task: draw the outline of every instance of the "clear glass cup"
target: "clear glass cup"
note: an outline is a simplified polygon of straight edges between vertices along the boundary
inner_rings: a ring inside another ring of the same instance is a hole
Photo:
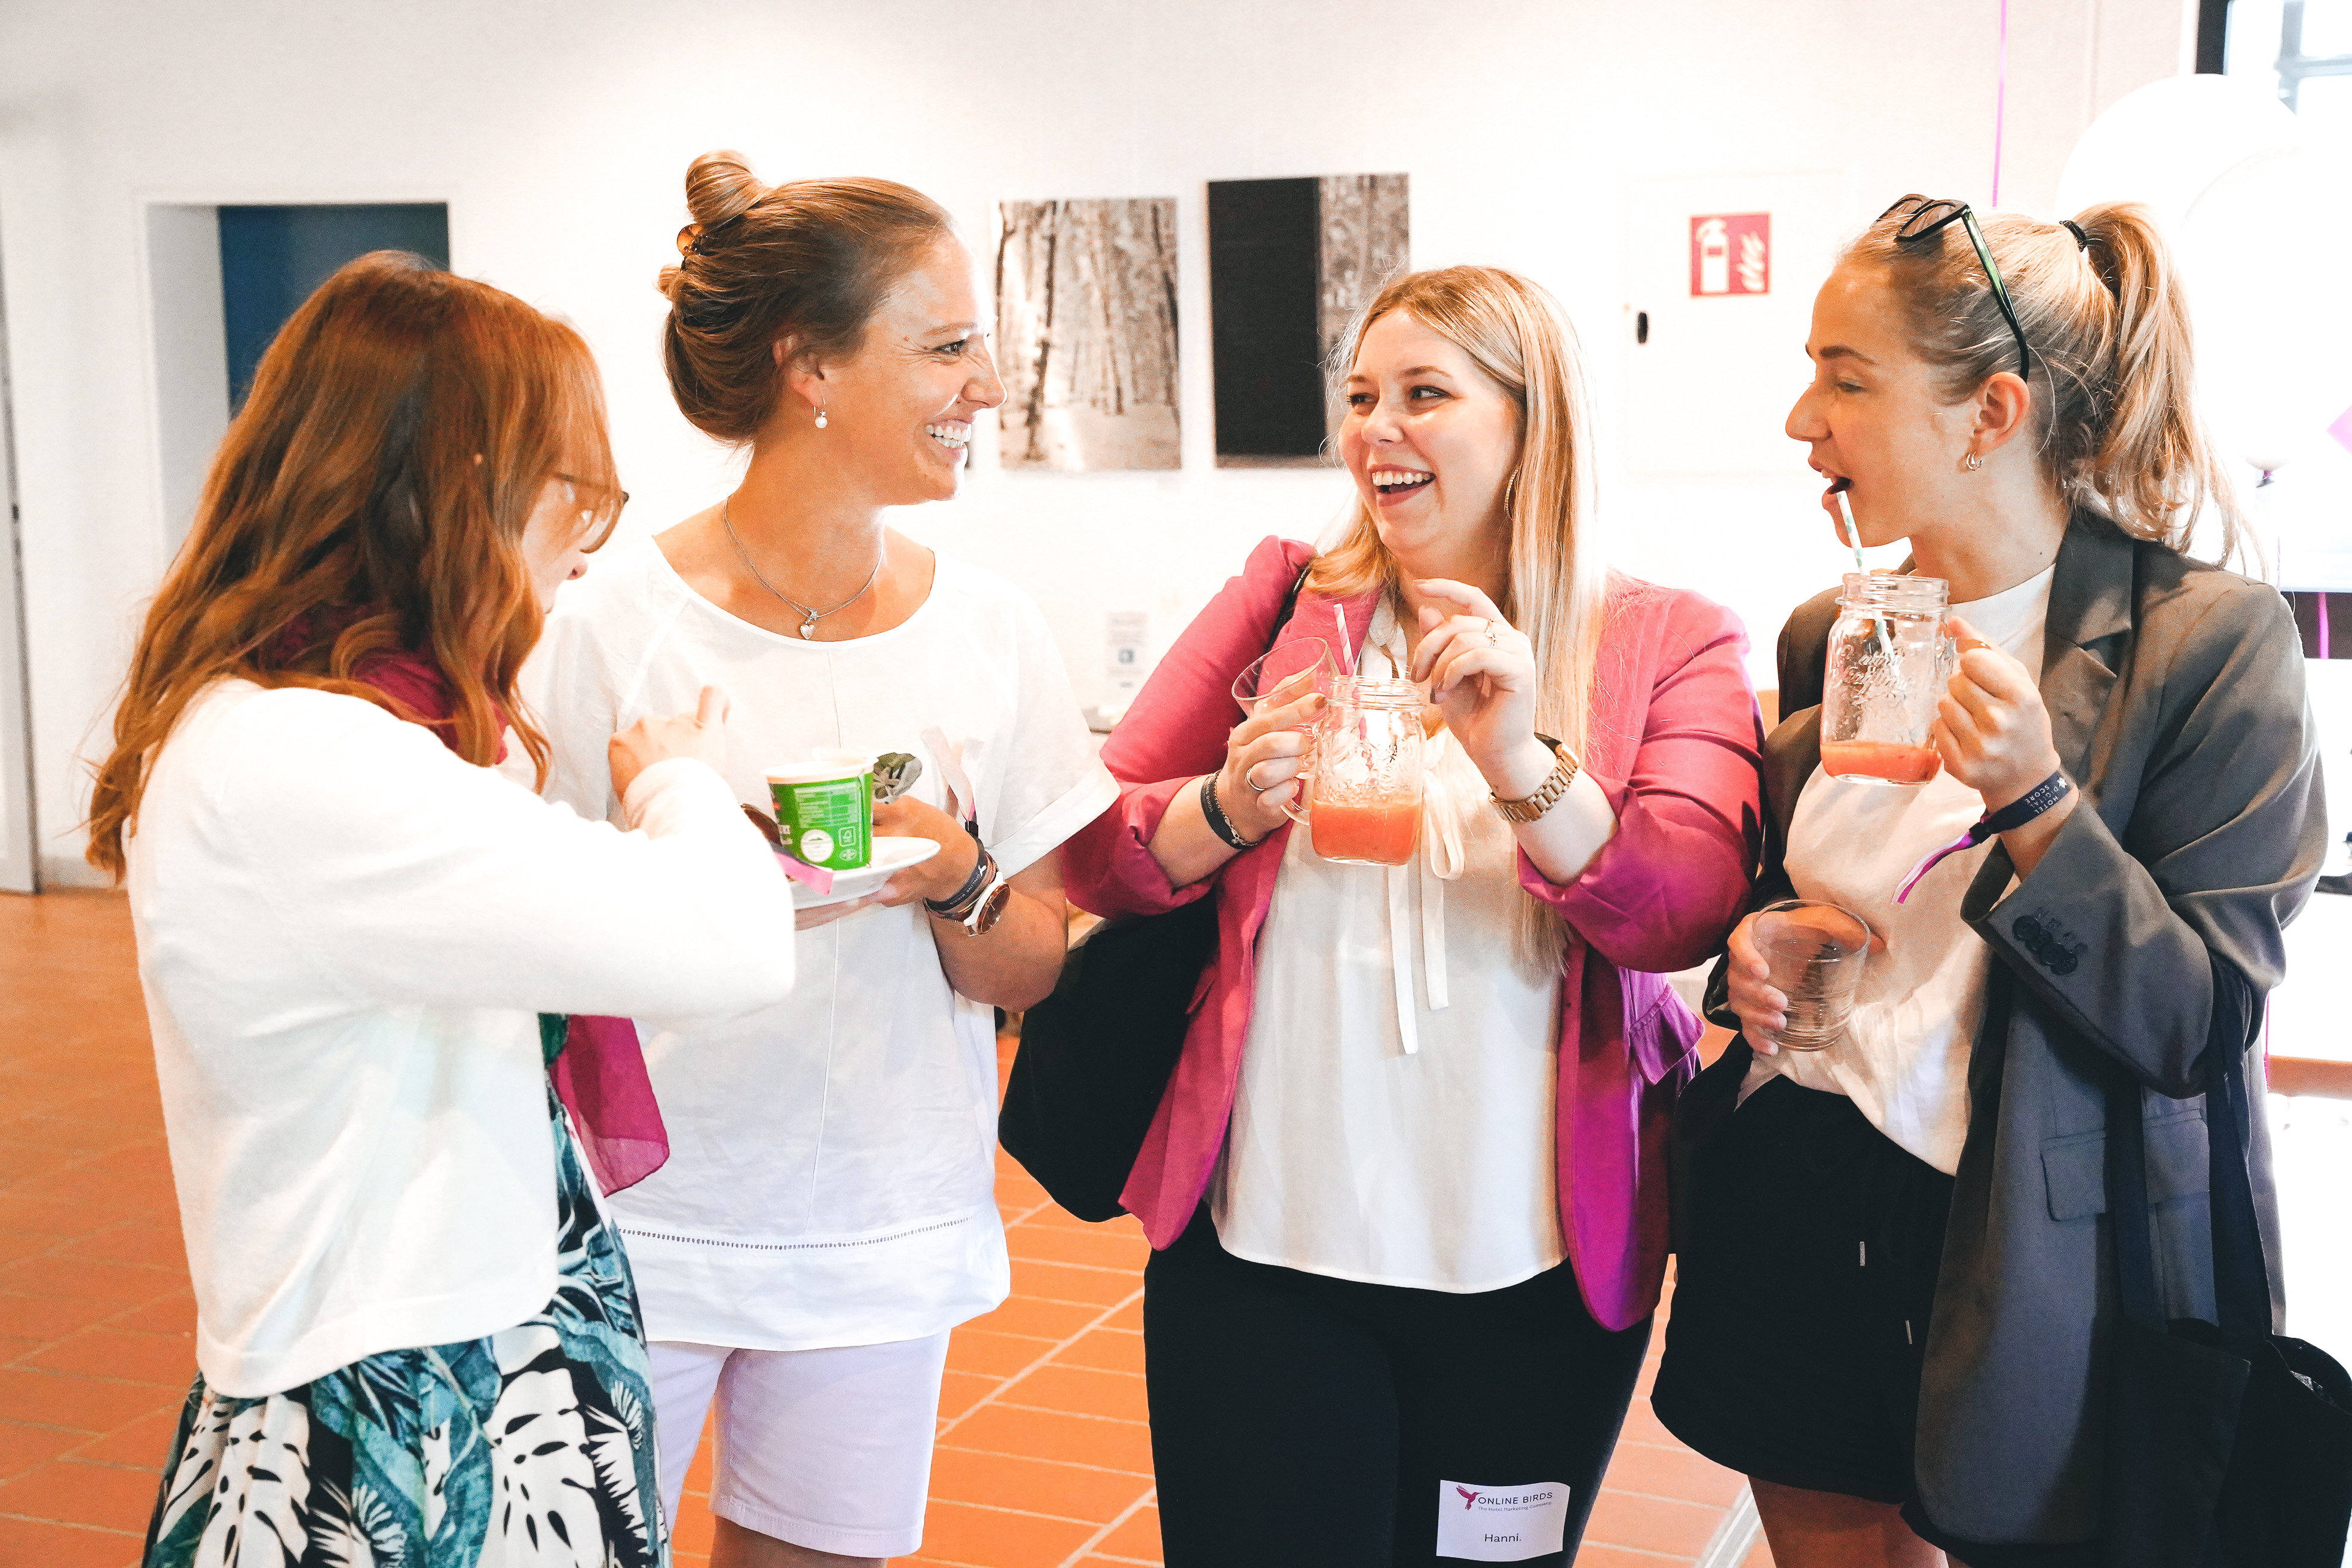
[[[1769,967],[1769,984],[1787,996],[1784,1027],[1767,1036],[1785,1050],[1813,1051],[1826,1048],[1843,1038],[1874,938],[1864,920],[1838,906],[1816,900],[1790,900],[1777,902],[1761,910],[1749,937]]]
[[[1946,632],[1949,584],[1943,579],[1878,573],[1844,574],[1840,614],[1829,638],[1820,752],[1824,771],[1838,780],[1901,786],[1924,784],[1940,771],[1941,760],[1929,739],[1940,699],[1957,662],[1957,650]]]
[[[1313,848],[1323,859],[1351,864],[1391,866],[1409,863],[1417,847],[1423,792],[1425,739],[1423,689],[1407,680],[1349,677],[1338,680],[1317,733],[1299,806],[1286,807],[1294,818],[1309,826]]]
[[[1248,666],[1233,684],[1232,694],[1245,714],[1255,714],[1263,704],[1286,705],[1298,700],[1314,691],[1329,698],[1339,675],[1328,643],[1318,637],[1293,638],[1276,647]]]

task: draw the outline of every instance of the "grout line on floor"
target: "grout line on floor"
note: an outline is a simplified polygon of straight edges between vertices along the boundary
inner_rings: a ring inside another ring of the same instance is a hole
[[[1031,1363],[1001,1383],[999,1386],[940,1428],[934,1442],[944,1438],[980,1410],[999,1403],[1002,1395],[1015,1384],[1052,1361],[1055,1356],[1142,1298],[1142,1290],[1139,1287],[1118,1303],[1103,1309],[1075,1333],[1059,1342]],[[1068,1303],[1075,1305],[1091,1305],[1085,1303]]]
[[[1157,1490],[1156,1485],[1150,1488],[1110,1521],[1101,1526],[1097,1532],[1062,1562],[1060,1568],[1074,1568],[1097,1546],[1109,1537],[1144,1507],[1156,1505]]]

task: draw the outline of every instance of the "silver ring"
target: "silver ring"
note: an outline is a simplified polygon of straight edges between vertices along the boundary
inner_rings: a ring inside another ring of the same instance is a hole
[[[1273,786],[1260,786],[1255,784],[1254,779],[1255,763],[1244,771],[1244,784],[1255,794],[1261,795]]]

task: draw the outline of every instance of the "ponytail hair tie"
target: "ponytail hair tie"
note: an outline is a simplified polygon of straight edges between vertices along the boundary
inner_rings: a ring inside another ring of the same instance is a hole
[[[2074,235],[2078,243],[2078,251],[2086,250],[2091,243],[2090,238],[2083,227],[2072,219],[2060,220],[2061,225]]]

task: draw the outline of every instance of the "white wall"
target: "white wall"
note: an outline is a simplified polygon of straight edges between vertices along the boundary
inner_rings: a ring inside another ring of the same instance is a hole
[[[726,483],[730,462],[670,408],[657,367],[656,271],[671,254],[687,161],[712,146],[741,147],[768,179],[856,171],[902,179],[939,197],[979,237],[1000,198],[1173,195],[1183,230],[1184,470],[1165,476],[1005,474],[981,450],[965,500],[908,515],[909,531],[1024,583],[1055,623],[1083,700],[1101,691],[1104,613],[1148,610],[1162,644],[1263,533],[1314,534],[1344,499],[1328,473],[1214,469],[1209,410],[1202,184],[1214,178],[1409,171],[1415,265],[1480,259],[1517,267],[1558,290],[1580,325],[1603,407],[1604,502],[1627,569],[1697,586],[1738,607],[1766,650],[1786,608],[1839,568],[1794,444],[1781,473],[1737,479],[1609,479],[1631,335],[1625,276],[1627,181],[1668,175],[1835,169],[1850,174],[1859,218],[1908,189],[1985,198],[1990,179],[1997,0],[1699,0],[1638,6],[1591,0],[1201,0],[1175,8],[1128,0],[1006,0],[981,8],[884,0],[226,0],[203,7],[58,0],[0,8],[0,256],[13,335],[44,867],[60,879],[78,869],[86,755],[99,742],[133,618],[163,566],[168,506],[185,494],[157,405],[156,333],[142,240],[151,205],[299,200],[446,200],[454,264],[574,320],[604,361],[635,531],[701,507]],[[2183,0],[2046,0],[2013,7],[2002,205],[2040,210],[2081,127],[2122,92],[2180,68]],[[1804,374],[1795,341],[1780,365],[1757,369],[1759,418],[1774,418]]]

